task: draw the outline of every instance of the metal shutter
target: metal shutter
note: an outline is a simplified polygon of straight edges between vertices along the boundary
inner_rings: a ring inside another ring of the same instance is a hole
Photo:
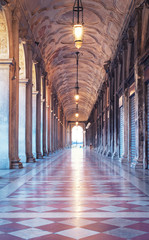
[[[124,152],[124,109],[122,105],[120,108],[120,155],[119,153],[120,157],[121,158]]]
[[[147,85],[147,158],[149,164],[149,82]]]
[[[135,139],[135,94],[133,94],[130,98],[130,160],[133,161],[135,157],[136,148]]]

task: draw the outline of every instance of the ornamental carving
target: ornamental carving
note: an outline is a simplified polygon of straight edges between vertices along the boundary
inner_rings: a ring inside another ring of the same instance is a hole
[[[0,12],[0,59],[5,59],[9,58],[9,51],[8,36],[6,21],[4,13],[1,9]]]

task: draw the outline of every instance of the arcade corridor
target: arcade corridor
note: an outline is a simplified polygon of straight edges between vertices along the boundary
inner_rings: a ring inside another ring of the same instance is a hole
[[[149,240],[149,0],[0,0],[0,240],[92,240]]]
[[[0,202],[0,240],[22,240],[20,239],[44,240],[121,240],[125,239],[130,240],[149,240],[149,187],[148,189],[149,173],[147,170],[142,170],[128,169],[127,165],[120,166],[120,162],[106,160],[98,156],[92,151],[80,149],[69,149],[55,154],[37,162],[28,164],[24,169],[16,170],[0,170],[1,187]]]

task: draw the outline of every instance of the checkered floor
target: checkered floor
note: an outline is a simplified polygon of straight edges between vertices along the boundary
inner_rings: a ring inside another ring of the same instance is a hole
[[[33,164],[29,164],[26,168],[19,170],[0,170],[0,177],[1,186],[0,193],[0,240],[17,240],[21,239],[44,240],[72,240],[76,239],[85,240],[120,240],[124,239],[131,240],[149,240],[149,197],[148,172],[146,172],[146,178],[142,180],[143,172],[137,172],[136,175],[132,172],[115,164],[109,160],[98,159],[95,153],[80,149],[74,149],[61,152],[49,158],[46,158]]]

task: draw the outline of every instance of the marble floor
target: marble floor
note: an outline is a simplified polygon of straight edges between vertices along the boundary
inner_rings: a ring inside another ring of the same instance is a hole
[[[51,156],[31,164],[26,164],[23,169],[17,170],[0,170],[0,240],[18,240],[22,239],[43,240],[72,240],[76,239],[85,240],[120,240],[124,239],[131,240],[149,240],[149,170],[138,170],[130,169],[128,165],[122,165],[117,161],[112,161],[108,159],[104,159],[96,154],[93,150],[89,151],[81,149],[69,149],[56,153]]]

